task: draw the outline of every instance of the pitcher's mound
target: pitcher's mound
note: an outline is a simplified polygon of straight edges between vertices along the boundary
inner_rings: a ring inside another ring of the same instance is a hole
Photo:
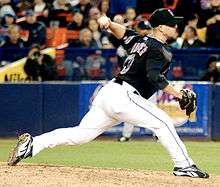
[[[206,186],[214,186],[212,187],[220,186],[220,176],[212,176],[208,179],[195,179],[184,177],[177,177],[173,176],[171,172],[165,172],[147,171],[124,169],[110,169],[94,168],[76,167],[54,166],[41,165],[19,164],[18,166],[10,167],[4,163],[0,165],[0,182],[1,186],[12,186],[19,187],[30,186],[43,187],[47,186],[49,187],[53,186],[62,187],[62,186],[69,187],[77,186],[82,187],[111,187],[109,186],[139,187],[148,186],[146,187],[176,186],[192,187],[199,186],[197,187]]]

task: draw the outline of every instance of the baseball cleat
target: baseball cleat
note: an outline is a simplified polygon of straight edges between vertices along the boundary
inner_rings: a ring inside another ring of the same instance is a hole
[[[184,168],[180,168],[176,167],[174,168],[173,173],[176,176],[186,176],[196,178],[209,178],[209,174],[200,170],[196,165],[192,165],[192,166]]]
[[[10,154],[8,161],[8,165],[10,166],[14,166],[20,161],[25,158],[33,156],[32,155],[32,143],[33,139],[31,135],[27,133],[24,133],[18,137],[18,142],[16,146]]]

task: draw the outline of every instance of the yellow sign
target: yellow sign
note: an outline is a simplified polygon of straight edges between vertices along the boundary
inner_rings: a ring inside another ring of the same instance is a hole
[[[23,58],[15,62],[5,66],[2,68],[0,68],[0,83],[5,82],[23,82],[27,81],[27,76],[25,72],[24,71],[24,66],[27,58]],[[49,48],[42,50],[42,53],[52,55],[50,56],[55,57],[55,49],[53,48]]]

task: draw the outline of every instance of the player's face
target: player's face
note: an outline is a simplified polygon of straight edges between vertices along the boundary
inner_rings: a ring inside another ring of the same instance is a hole
[[[171,27],[172,26],[162,25],[161,30],[166,37],[167,35],[167,38],[172,38],[176,33],[177,26]]]

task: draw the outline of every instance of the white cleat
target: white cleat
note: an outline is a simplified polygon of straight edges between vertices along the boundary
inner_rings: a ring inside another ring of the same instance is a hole
[[[192,166],[184,168],[180,168],[176,167],[174,168],[173,173],[176,176],[185,176],[195,178],[209,178],[209,174],[200,170],[196,165],[192,165]]]
[[[31,135],[27,133],[24,133],[18,137],[18,142],[16,146],[10,154],[8,161],[8,165],[10,166],[14,166],[20,161],[25,158],[33,156],[32,155],[32,145],[33,139]]]

